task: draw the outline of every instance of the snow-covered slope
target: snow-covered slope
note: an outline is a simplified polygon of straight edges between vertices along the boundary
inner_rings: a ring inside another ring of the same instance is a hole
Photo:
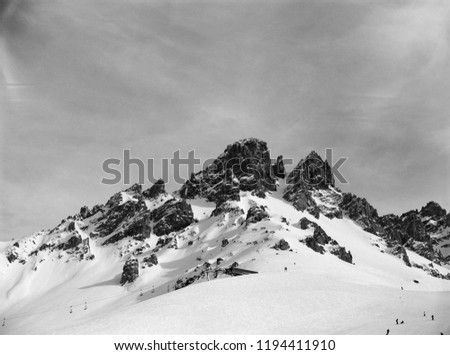
[[[331,186],[323,186],[307,192],[306,208],[301,209],[300,193],[278,179],[274,188],[259,185],[256,190],[232,190],[233,198],[223,199],[224,192],[229,193],[229,185],[211,192],[211,179],[205,182],[207,189],[190,190],[188,199],[166,192],[161,181],[143,192],[139,184],[115,195],[105,204],[90,209],[83,207],[79,213],[64,220],[54,229],[36,233],[22,240],[0,245],[0,319],[5,317],[5,325],[0,328],[2,334],[34,333],[177,334],[241,333],[254,334],[384,334],[389,327],[391,334],[450,334],[450,281],[444,278],[450,271],[447,264],[430,260],[406,248],[400,256],[392,251],[392,241],[383,234],[370,231],[340,206],[343,194]],[[232,184],[239,184],[239,176],[232,176]],[[258,272],[243,276],[233,276],[243,272]],[[285,200],[287,190],[294,202]],[[405,322],[401,325],[395,325],[396,318]],[[202,186],[193,181],[191,187]]]

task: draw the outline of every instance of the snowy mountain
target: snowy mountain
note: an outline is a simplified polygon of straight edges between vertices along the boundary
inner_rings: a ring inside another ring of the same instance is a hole
[[[193,175],[178,191],[169,194],[162,179],[145,191],[138,183],[112,196],[106,203],[89,208],[85,206],[52,229],[40,231],[22,239],[0,244],[0,317],[5,318],[0,334],[32,333],[205,334],[211,333],[298,334],[384,334],[388,327],[392,334],[450,334],[450,215],[435,202],[430,202],[419,211],[410,211],[400,216],[390,215],[382,216],[364,199],[337,189],[328,163],[314,152],[302,159],[291,173],[285,172],[282,156],[272,163],[266,142],[251,138],[233,143],[206,169]],[[405,321],[401,326],[395,324],[396,317]]]

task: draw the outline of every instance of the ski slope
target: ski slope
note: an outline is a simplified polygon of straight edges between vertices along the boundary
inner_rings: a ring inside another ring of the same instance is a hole
[[[98,241],[91,240],[91,250],[96,258],[89,262],[69,262],[55,258],[22,265],[18,263],[9,264],[3,256],[0,260],[0,318],[6,317],[6,325],[0,328],[0,334],[384,334],[388,328],[391,334],[450,334],[450,281],[432,277],[419,269],[408,267],[397,257],[384,252],[383,243],[376,235],[365,232],[350,219],[329,219],[323,216],[318,219],[305,212],[300,212],[281,198],[281,193],[276,192],[263,199],[241,191],[241,201],[230,203],[244,211],[244,215],[229,213],[210,218],[214,205],[203,200],[190,200],[197,222],[182,231],[174,233],[178,248],[164,248],[158,252],[159,265],[140,270],[140,276],[133,284],[123,287],[119,285],[123,265],[126,258],[118,253],[116,245],[98,247]],[[329,236],[352,252],[353,264],[347,263],[330,254],[319,255],[301,242],[311,231],[299,229],[296,224],[304,216],[321,226]],[[205,262],[213,264],[221,257],[225,268],[235,262],[242,268],[257,271],[259,274],[236,277],[221,275],[217,278],[202,278],[190,286],[174,291],[173,287],[181,272],[191,273]],[[265,206],[271,218],[245,227],[245,213],[255,204]],[[292,251],[275,250],[271,247],[282,238],[289,243]],[[408,250],[408,254],[417,264],[430,262]],[[156,244],[156,236],[146,241],[153,248]],[[220,245],[224,237],[230,242],[225,248]],[[402,326],[394,324],[397,318],[405,322]],[[193,244],[188,244],[191,235],[196,235]],[[449,270],[435,265],[445,275]]]

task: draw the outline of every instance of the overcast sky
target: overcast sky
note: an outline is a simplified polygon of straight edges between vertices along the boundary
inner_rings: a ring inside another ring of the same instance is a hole
[[[324,157],[324,148],[333,148],[335,157],[350,157],[341,171],[350,183],[341,188],[367,198],[381,213],[400,213],[434,200],[449,210],[450,96],[450,1],[244,1],[164,2],[137,0],[2,0],[0,4],[0,61],[1,169],[0,240],[55,226],[63,218],[78,212],[81,206],[102,203],[122,186],[102,186],[102,162],[109,157],[121,158],[123,149],[130,149],[132,156],[145,159],[171,157],[173,150],[181,149],[183,155],[193,148],[202,159],[218,156],[229,143],[244,137],[256,137],[267,141],[274,155],[282,154],[297,161],[314,149]]]

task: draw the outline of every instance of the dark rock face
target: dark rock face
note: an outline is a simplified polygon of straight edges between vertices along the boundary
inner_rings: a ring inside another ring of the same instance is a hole
[[[323,254],[326,252],[325,246],[327,245],[330,253],[336,256],[340,259],[346,262],[351,263],[353,262],[353,258],[351,252],[346,250],[346,248],[339,245],[335,240],[328,236],[324,230],[320,226],[313,222],[312,222],[305,218],[302,218],[299,222],[301,229],[306,229],[312,227],[314,228],[313,236],[307,237],[304,241],[307,247],[318,253]]]
[[[321,227],[317,225],[314,229],[313,239],[318,243],[318,244],[323,245],[330,243],[332,240],[325,232]]]
[[[18,259],[18,254],[13,250],[10,251],[6,253],[6,257],[9,263],[13,263],[14,261]]]
[[[112,234],[103,244],[104,245],[115,243],[125,238],[130,237],[136,240],[142,241],[148,238],[152,232],[150,223],[154,222],[153,233],[159,236],[183,229],[194,222],[192,208],[188,203],[174,199],[168,201],[156,209],[150,212],[147,208],[142,196],[145,194],[147,198],[153,198],[165,192],[164,188],[164,184],[161,179],[160,182],[155,184],[149,189],[139,195],[141,185],[133,185],[127,192],[133,195],[137,201],[128,201],[122,204],[116,199],[111,199],[108,201],[110,208],[105,212],[101,223],[95,232],[99,237],[103,237]]]
[[[151,224],[150,217],[150,213],[146,212],[140,215],[131,222],[124,231],[126,235],[134,238],[134,239],[142,241],[150,237],[151,229],[150,222]]]
[[[266,211],[264,206],[253,206],[251,207],[250,207],[247,213],[246,221],[246,225],[259,222],[266,218],[269,218],[269,214]]]
[[[241,208],[234,206],[231,204],[227,202],[226,202],[219,205],[212,211],[211,216],[216,216],[227,213],[234,215],[237,215],[244,214],[244,212]]]
[[[439,219],[445,216],[446,216],[446,210],[442,208],[439,204],[433,201],[430,201],[430,202],[420,210],[420,215],[423,216],[433,217],[437,219]]]
[[[320,211],[316,203],[312,197],[311,193],[306,187],[291,185],[286,188],[283,198],[292,203],[295,208],[300,211],[306,211],[312,214],[314,217],[319,218]]]
[[[293,171],[289,174],[287,183],[299,186],[304,186],[311,189],[313,188],[318,189],[327,189],[329,186],[334,187],[335,184],[333,175],[330,167],[327,161],[323,161],[321,157],[317,153],[313,151],[306,158],[301,160]]]
[[[344,193],[343,198],[339,205],[342,210],[348,217],[362,226],[367,231],[375,234],[381,230],[378,224],[378,215],[377,210],[368,203],[366,199],[357,197],[358,196],[348,193]]]
[[[142,194],[142,185],[136,183],[132,185],[132,186],[125,190],[125,192],[130,193],[133,197],[137,198],[138,197]]]
[[[105,212],[105,217],[100,225],[96,228],[96,232],[98,232],[100,237],[104,237],[110,234],[116,230],[124,221],[128,220],[134,216],[140,209],[144,210],[146,206],[138,206],[135,202],[129,201],[122,205],[118,204],[114,205],[110,204],[111,208],[106,214]],[[110,199],[108,203],[112,200]]]
[[[307,228],[313,227],[315,228],[319,226],[314,222],[311,221],[305,217],[303,217],[303,219],[302,217],[298,223],[301,229],[304,230],[309,229]]]
[[[445,232],[446,224],[446,211],[434,202],[430,202],[419,211],[415,210],[407,212],[400,216],[390,214],[380,217],[375,209],[364,199],[345,192],[339,206],[345,215],[363,227],[365,231],[372,233],[381,237],[386,241],[388,247],[393,254],[398,256],[403,259],[406,265],[410,266],[411,264],[404,248],[405,246],[427,259],[442,262],[447,262],[440,249],[445,246],[440,240],[450,239],[450,234]],[[440,236],[438,240],[432,240],[431,234]],[[435,248],[435,246],[441,243],[440,247]]]
[[[174,199],[166,202],[164,205],[151,212],[150,218],[155,222],[154,229],[154,234],[159,236],[171,233],[171,232],[180,230],[188,226],[194,222],[194,218],[192,209],[190,204],[189,204],[184,201],[178,201]]]
[[[426,229],[426,224],[422,220],[423,217],[416,211],[410,211],[399,217],[394,215],[387,215],[378,219],[378,223],[383,229],[379,234],[385,238],[394,255],[398,255],[404,260],[406,265],[410,265],[409,259],[407,259],[406,252],[402,251],[404,246],[406,246],[420,255],[431,260],[437,259],[442,260],[440,252],[434,250],[431,238]]]
[[[334,187],[334,177],[327,161],[323,161],[321,157],[315,152],[311,152],[306,158],[301,160],[293,171],[288,175],[287,180],[288,185],[284,192],[283,198],[292,203],[297,210],[310,212],[314,217],[319,218],[320,210],[312,196],[311,190],[320,189],[326,189],[330,187]]]
[[[132,256],[125,262],[123,269],[122,275],[120,283],[122,286],[127,283],[131,283],[135,281],[139,276],[139,260]]]
[[[166,193],[165,188],[165,184],[164,180],[160,179],[153,185],[153,186],[148,189],[144,191],[143,191],[142,195],[146,198],[151,199],[155,198],[162,194],[164,194]]]
[[[344,193],[343,198],[339,205],[345,215],[363,227],[365,231],[383,237],[386,241],[388,247],[393,254],[398,256],[409,266],[411,265],[404,246],[408,246],[412,250],[425,257],[433,260],[435,255],[430,238],[422,221],[423,217],[416,211],[411,211],[406,213],[399,217],[392,214],[379,217],[377,211],[364,199],[348,193]],[[442,216],[441,209],[430,203],[425,210],[436,212]]]
[[[411,267],[411,264],[405,248],[401,245],[397,245],[399,244],[396,245],[390,249],[390,251],[392,254],[397,256],[401,258],[405,263],[408,267]]]
[[[82,244],[82,238],[78,235],[74,235],[76,236],[72,236],[65,244],[64,242],[63,250],[73,249],[81,244]]]
[[[158,265],[158,261],[157,256],[156,254],[153,254],[149,256],[144,258],[142,261],[143,262],[145,266],[150,267],[155,266],[153,265]]]
[[[305,239],[305,243],[307,247],[318,253],[323,254],[325,253],[325,250],[323,246],[318,244],[316,240],[312,237],[309,237]]]
[[[337,246],[336,247],[331,249],[330,252],[331,254],[335,255],[340,259],[348,263],[352,264],[353,260],[352,254],[351,254],[350,250],[348,251],[347,252],[345,247]]]
[[[285,251],[290,249],[290,245],[289,244],[286,240],[282,239],[275,245],[275,249]]]
[[[226,239],[223,239],[221,243],[221,247],[223,248],[227,246],[229,243],[230,242]]]
[[[272,166],[272,171],[274,176],[278,178],[284,179],[286,175],[286,171],[284,166],[283,157],[284,156],[278,156],[275,164],[273,165]]]
[[[425,228],[423,224],[419,215],[413,212],[406,215],[403,219],[402,228],[406,233],[409,237],[416,241],[423,242],[430,242],[430,237],[426,233]]]
[[[67,228],[68,231],[71,232],[69,231],[74,231],[75,229],[75,222],[73,221],[71,222],[70,222]]]
[[[89,218],[92,214],[89,208],[87,207],[89,206],[85,206],[81,207],[81,208],[79,213],[82,219],[84,219]]]
[[[122,222],[122,229],[106,240],[102,245],[106,245],[118,242],[118,241],[128,237],[132,237],[136,240],[142,241],[150,237],[151,229],[151,225],[150,214],[147,210],[142,213],[138,214],[134,217],[130,217],[130,218]]]
[[[272,175],[272,168],[269,150],[266,143],[257,139],[251,138],[239,141],[229,145],[221,155],[209,166],[203,171],[196,174],[192,174],[190,179],[186,182],[180,190],[180,197],[191,199],[199,196],[215,202],[219,205],[224,202],[232,200],[239,201],[239,191],[252,191],[256,196],[264,197],[267,191],[276,191],[275,179]],[[278,167],[281,169],[281,162]]]

